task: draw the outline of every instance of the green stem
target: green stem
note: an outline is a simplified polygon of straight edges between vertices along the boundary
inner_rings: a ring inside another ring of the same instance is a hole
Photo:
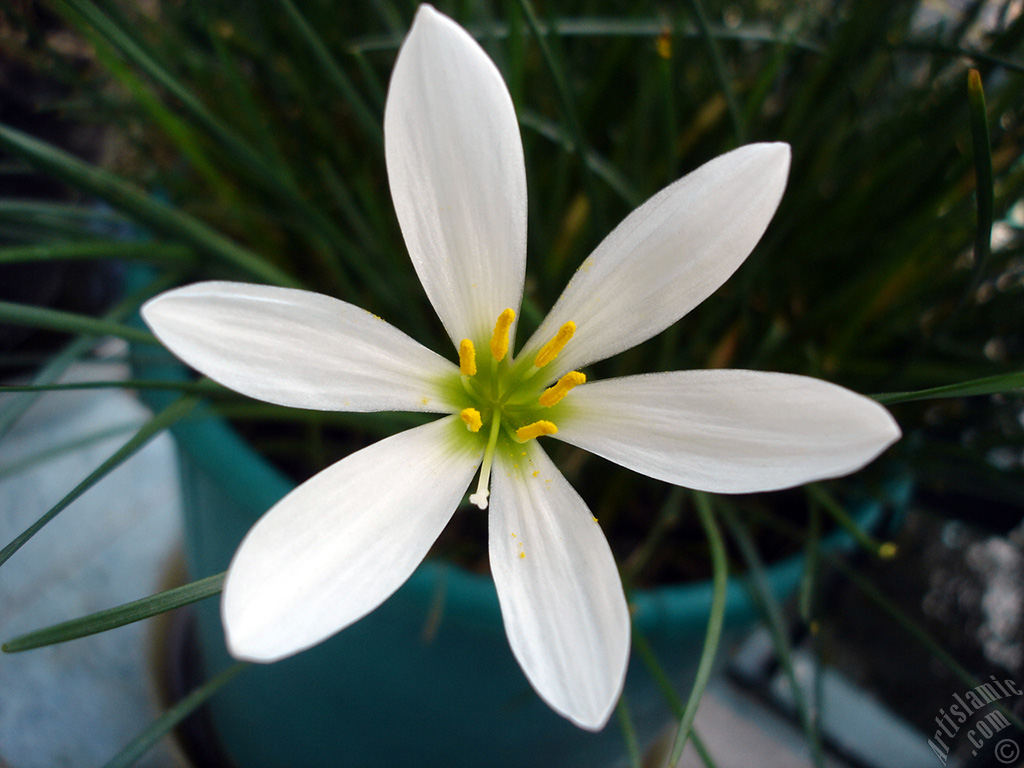
[[[104,768],[127,768],[135,763],[165,735],[218,691],[237,676],[241,671],[250,665],[245,662],[237,662],[189,694],[161,716],[154,723],[116,755]]]
[[[148,618],[207,598],[217,594],[221,591],[226,573],[220,573],[203,579],[116,607],[64,622],[16,637],[2,646],[2,650],[7,653],[14,653],[51,645],[103,632]]]

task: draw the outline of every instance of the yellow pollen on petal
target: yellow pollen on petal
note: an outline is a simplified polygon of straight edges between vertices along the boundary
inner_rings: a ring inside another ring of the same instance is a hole
[[[459,348],[459,365],[461,374],[467,376],[472,376],[476,374],[477,370],[475,348],[473,342],[467,338],[461,341]]]
[[[553,422],[545,420],[540,420],[524,426],[517,429],[515,434],[518,441],[523,442],[545,435],[552,435],[558,432],[557,426]]]
[[[582,372],[576,371],[572,371],[562,376],[557,383],[550,387],[541,394],[539,398],[539,402],[542,406],[549,407],[554,405],[564,398],[574,387],[586,382],[586,376]]]
[[[496,323],[490,345],[492,356],[495,361],[499,362],[504,358],[508,351],[509,345],[509,332],[511,325],[515,318],[515,312],[510,308],[506,308],[499,316]]]
[[[471,407],[463,409],[460,413],[460,418],[465,424],[468,430],[475,433],[480,431],[482,424],[482,420],[480,412],[476,409]]]
[[[569,321],[562,325],[554,337],[545,344],[538,353],[534,361],[535,368],[541,368],[553,361],[571,339],[573,337],[576,327],[574,322]]]

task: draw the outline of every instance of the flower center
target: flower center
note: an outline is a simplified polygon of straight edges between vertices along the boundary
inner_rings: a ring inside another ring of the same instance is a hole
[[[490,472],[499,441],[523,443],[541,436],[557,434],[558,429],[552,418],[552,409],[576,386],[585,383],[586,376],[578,371],[569,372],[545,389],[543,377],[536,377],[537,373],[554,360],[571,339],[575,331],[575,324],[567,321],[541,349],[530,366],[514,365],[508,357],[510,328],[515,318],[515,311],[507,308],[499,315],[489,344],[490,360],[478,366],[476,347],[471,339],[463,339],[459,348],[460,379],[470,404],[459,412],[467,431],[479,435],[487,441],[476,491],[469,500],[483,510],[488,504]]]

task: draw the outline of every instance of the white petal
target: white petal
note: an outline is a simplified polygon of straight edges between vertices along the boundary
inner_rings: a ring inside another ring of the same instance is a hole
[[[714,159],[656,194],[617,226],[579,268],[544,322],[525,346],[522,354],[531,359],[567,320],[576,323],[576,334],[552,366],[551,377],[612,355],[644,341],[674,323],[722,285],[747,257],[766,229],[781,198],[788,174],[790,151],[786,143],[747,145]]]
[[[578,386],[565,401],[565,414],[559,416],[557,437],[648,476],[690,488],[718,493],[742,493],[782,489],[815,480],[844,475],[863,467],[899,438],[901,432],[889,413],[876,402],[844,388],[816,379],[788,374],[738,370],[696,370],[617,378]]]
[[[630,619],[617,567],[602,530],[583,501],[534,440],[498,458],[492,481],[489,545],[490,561],[506,630],[513,653],[536,691],[553,709],[585,729],[600,730],[608,720],[622,690],[630,648]]]
[[[214,281],[194,284],[158,295],[142,307],[143,318],[163,344],[187,364],[231,389],[257,399],[286,406],[324,410],[353,411],[391,410],[441,412],[453,410],[441,382],[459,375],[456,366],[372,314],[340,300],[312,292],[262,285]]]
[[[465,430],[455,417],[448,417],[389,437],[340,461],[296,488],[267,512],[247,534],[234,557],[225,582],[221,610],[229,649],[236,658],[259,662],[272,662],[313,646],[368,614],[400,587],[415,570],[456,509],[480,461],[482,450],[475,442],[459,439]]]
[[[526,251],[526,185],[522,146],[514,107],[500,73],[481,47],[456,23],[427,5],[420,5],[413,26],[401,48],[391,77],[384,119],[385,147],[390,188],[405,242],[424,289],[456,346],[462,338],[489,339],[498,316],[505,308],[519,309],[524,279]]]

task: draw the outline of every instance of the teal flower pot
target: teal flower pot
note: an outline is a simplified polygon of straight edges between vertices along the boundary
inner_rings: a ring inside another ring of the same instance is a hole
[[[224,750],[240,768],[394,767],[398,765],[503,768],[614,765],[624,757],[625,745],[614,720],[600,733],[584,732],[550,710],[529,686],[506,641],[495,589],[491,579],[439,561],[426,561],[397,593],[371,614],[315,648],[275,664],[251,666],[211,699],[210,716]],[[172,428],[179,447],[185,519],[185,554],[192,579],[224,571],[247,529],[295,484],[253,451],[222,419],[206,416],[182,422]],[[713,595],[709,581],[661,587],[633,593],[633,624],[645,637],[683,696],[693,682]],[[668,710],[649,671],[633,651],[625,688],[642,745],[650,741],[666,723]],[[196,605],[201,660],[207,678],[232,663],[225,649],[217,599]],[[754,625],[757,614],[742,585],[735,578],[729,585],[722,650]],[[767,569],[771,587],[781,599],[794,591],[803,569],[800,558],[791,558]],[[146,376],[165,379],[186,375],[176,362],[151,362],[141,364]],[[858,511],[864,522],[882,513],[880,501]],[[174,395],[149,392],[150,405],[162,408]]]

